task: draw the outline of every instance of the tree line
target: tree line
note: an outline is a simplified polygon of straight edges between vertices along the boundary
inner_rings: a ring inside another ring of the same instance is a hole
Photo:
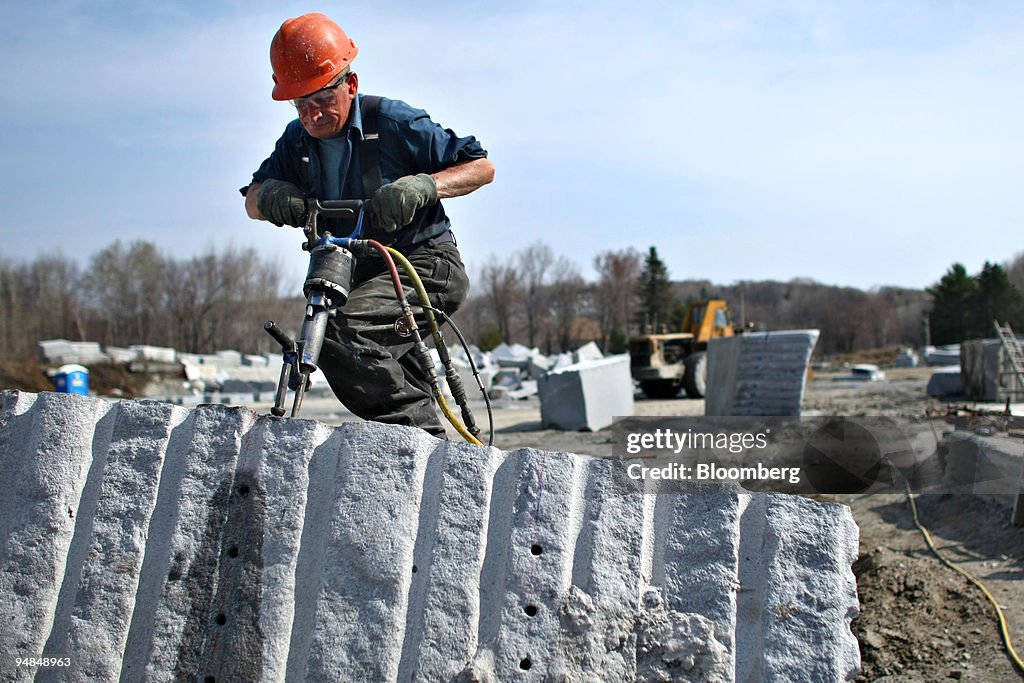
[[[725,286],[706,280],[673,280],[653,245],[645,255],[632,247],[601,252],[592,261],[597,281],[586,282],[575,263],[554,255],[548,246],[538,242],[503,258],[491,257],[473,283],[475,293],[456,317],[459,325],[485,349],[503,341],[518,342],[551,353],[572,349],[593,339],[607,352],[624,352],[630,336],[645,331],[673,331],[679,328],[688,303],[714,298],[727,300],[736,328],[751,327],[768,330],[812,328],[822,330],[815,354],[826,356],[901,345],[915,347],[926,343],[950,344],[974,337],[993,337],[992,320],[998,318],[1024,332],[1024,308],[1017,303],[1024,288],[1024,253],[1019,254],[1002,266],[989,263],[972,279],[960,264],[952,265],[956,286],[948,284],[949,274],[928,290],[884,286],[870,290],[827,285],[801,278],[786,281],[741,281]],[[971,311],[963,314],[973,325],[945,324],[952,311]],[[961,275],[975,283],[973,290],[963,284]],[[950,288],[961,298],[946,296]]]
[[[172,347],[185,352],[207,353],[222,349],[236,349],[249,354],[271,349],[274,343],[261,331],[262,321],[285,315],[285,300],[281,295],[281,267],[249,248],[213,250],[191,258],[177,259],[161,254],[154,244],[142,240],[126,244],[118,241],[94,254],[85,269],[63,255],[42,256],[30,263],[18,263],[0,257],[0,356],[7,359],[34,359],[38,340],[62,338],[74,341],[96,341],[105,346],[123,347],[138,344]]]
[[[957,263],[932,287],[926,290],[885,287],[866,291],[797,279],[787,281],[742,281],[723,286],[706,280],[674,280],[653,246],[644,254],[632,247],[600,252],[593,261],[596,280],[586,281],[577,264],[538,242],[504,257],[491,256],[473,275],[471,295],[454,319],[469,340],[487,350],[502,342],[518,342],[550,354],[574,349],[593,340],[607,353],[625,352],[629,337],[640,332],[674,330],[681,322],[687,303],[710,298],[726,299],[738,328],[749,324],[759,329],[821,329],[816,353],[821,356],[899,345],[954,343],[970,337],[991,337],[993,317],[1024,331],[1024,252],[1002,266],[989,263],[974,277]],[[93,255],[84,268],[64,256],[41,256],[26,264],[0,257],[0,355],[8,359],[33,359],[39,339],[95,340],[105,346],[156,345],[198,354],[233,348],[247,354],[279,350],[261,328],[268,318],[298,326],[303,300],[282,290],[281,265],[249,248],[227,248],[184,259],[168,257],[147,241],[116,242]]]

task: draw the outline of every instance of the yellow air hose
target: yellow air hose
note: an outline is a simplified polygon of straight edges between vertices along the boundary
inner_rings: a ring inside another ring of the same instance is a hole
[[[997,600],[981,581],[966,570],[946,559],[939,551],[934,544],[927,528],[921,523],[915,501],[915,497],[908,485],[905,481],[906,495],[911,507],[915,525],[923,536],[930,550],[942,563],[960,574],[982,591],[985,596],[995,609],[1004,646],[1011,660],[1020,672],[1024,674],[1024,663],[1014,648],[1012,642],[1005,616]]]
[[[403,267],[412,282],[420,301],[427,320],[431,328],[431,332],[436,344],[442,344],[443,340],[440,334],[440,330],[433,312],[430,308],[429,297],[414,267],[402,253],[391,247],[386,247],[391,256]],[[451,410],[439,389],[439,382],[435,381],[434,386],[435,398],[444,415],[466,441],[475,445],[484,445],[481,441],[468,431]]]

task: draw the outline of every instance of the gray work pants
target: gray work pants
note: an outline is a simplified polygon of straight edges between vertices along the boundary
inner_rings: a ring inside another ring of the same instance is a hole
[[[444,438],[445,431],[433,406],[430,382],[415,358],[413,338],[407,332],[391,278],[381,258],[361,257],[358,261],[348,301],[328,324],[319,364],[332,389],[341,402],[356,415],[367,420],[418,427],[433,435]],[[469,282],[457,248],[453,242],[429,247],[407,257],[420,277],[433,306],[451,315],[466,298]],[[396,263],[422,337],[426,340],[431,336],[423,311],[415,304],[419,299],[401,265]]]

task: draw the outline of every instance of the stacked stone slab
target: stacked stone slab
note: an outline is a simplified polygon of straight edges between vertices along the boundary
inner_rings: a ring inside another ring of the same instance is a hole
[[[538,388],[541,404],[541,420],[544,427],[575,431],[597,431],[611,425],[614,417],[634,415],[633,389],[628,356],[621,355],[598,360],[585,361],[551,371],[542,376],[538,382]]]
[[[134,345],[128,348],[136,353],[136,360],[143,362],[159,363],[171,365],[177,363],[177,352],[174,348],[166,347],[159,347],[147,345]]]
[[[707,374],[707,390],[705,400],[705,414],[709,416],[800,416],[810,358],[820,332],[812,329],[741,334],[733,337],[712,339],[708,347]]]
[[[16,657],[68,656],[72,665],[39,673],[38,681],[463,681],[560,680],[843,681],[856,673],[860,655],[849,625],[858,610],[851,564],[857,552],[857,531],[847,508],[779,494],[751,494],[732,486],[684,487],[667,484],[655,496],[624,476],[621,462],[524,449],[513,452],[439,441],[417,430],[365,422],[333,428],[311,421],[258,417],[245,409],[208,406],[192,410],[151,402],[111,402],[69,395],[0,393],[0,660],[5,680],[32,681],[33,669],[12,667]]]
[[[74,364],[90,365],[101,363],[110,363],[111,357],[103,351],[98,343],[85,341],[75,342],[62,339],[37,341],[37,354],[40,362],[53,365]]]

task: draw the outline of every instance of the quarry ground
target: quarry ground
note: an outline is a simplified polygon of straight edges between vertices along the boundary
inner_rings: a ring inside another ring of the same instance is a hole
[[[863,671],[857,681],[940,681],[955,680],[996,682],[1023,680],[1004,650],[994,609],[978,588],[934,557],[915,525],[908,500],[903,494],[819,495],[819,500],[849,505],[860,530],[860,558],[854,566],[862,611],[852,627],[861,645]],[[1010,525],[1010,508],[972,496],[928,494],[916,498],[920,518],[942,554],[982,581],[1004,609],[1014,645],[1024,651],[1024,529]],[[925,391],[930,368],[888,370],[887,380],[869,383],[833,381],[833,375],[820,375],[809,380],[804,403],[805,412],[848,416],[871,415],[893,417],[903,424],[916,449],[932,450],[939,435],[952,427],[939,419],[923,419],[928,412],[944,414],[949,406],[928,398]],[[526,447],[606,456],[611,454],[612,431],[568,432],[541,429],[539,403],[532,399],[495,410],[495,445],[504,450]],[[636,415],[665,416],[703,415],[703,400],[650,400],[638,395],[635,405]],[[483,410],[477,410],[478,420],[483,421]]]

